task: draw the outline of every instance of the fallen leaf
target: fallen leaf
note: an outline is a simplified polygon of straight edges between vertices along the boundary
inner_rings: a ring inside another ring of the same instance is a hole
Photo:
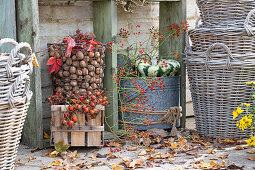
[[[41,157],[45,157],[45,156],[49,155],[49,152],[46,153],[42,154],[41,153]]]
[[[152,163],[150,162],[146,162],[147,167],[153,168],[154,167]]]
[[[49,152],[49,157],[52,158],[53,158],[57,157],[60,153],[58,151],[54,151],[50,153]]]
[[[254,161],[255,161],[255,156],[251,156],[247,159]]]
[[[138,155],[138,156],[142,156],[147,155],[147,152],[144,150],[142,150]]]
[[[168,162],[169,160],[171,162],[177,160],[174,158],[168,158]]]
[[[88,157],[91,158],[92,162],[93,161],[97,160],[97,155],[95,154],[91,155]]]
[[[120,147],[120,144],[116,142],[112,141],[108,144],[112,147]]]
[[[200,162],[200,166],[199,167],[203,169],[209,169],[211,165],[210,163]]]
[[[187,139],[183,137],[182,137],[178,139],[178,145],[182,146],[186,144],[187,143]]]
[[[34,156],[29,156],[29,158],[28,162],[32,161],[33,160],[37,158]]]
[[[43,132],[43,138],[46,139],[50,139],[50,135],[46,132]]]
[[[236,145],[235,151],[236,150],[244,150],[245,148],[239,145]]]
[[[210,150],[206,153],[209,154],[214,154],[217,153],[213,150]]]
[[[60,160],[54,161],[50,164],[53,166],[62,166],[63,162],[63,160],[62,159],[58,159]]]
[[[55,145],[55,150],[60,153],[63,152],[67,151],[67,150],[70,146],[69,145],[65,145],[64,142],[65,141],[60,141],[62,142],[55,143],[54,147]]]
[[[218,158],[217,158],[211,157],[213,158],[209,158],[209,160],[218,160]]]
[[[255,154],[255,150],[248,150],[247,153],[251,154]]]
[[[226,166],[226,164],[224,160],[221,162],[220,161],[220,165],[222,168]]]
[[[122,170],[124,168],[118,165],[115,166],[112,166],[112,170]]]
[[[16,162],[15,165],[21,166],[25,166],[25,164],[20,162]]]
[[[146,150],[147,152],[151,152],[155,149],[153,148],[147,148]]]
[[[218,157],[222,159],[225,159],[230,155],[228,154],[224,155],[218,155]]]
[[[126,149],[128,150],[126,151],[137,151],[138,149],[138,147],[131,147]]]
[[[119,157],[115,155],[111,152],[104,154],[108,156],[108,158],[115,158]]]
[[[102,163],[102,167],[104,165],[107,165],[109,162],[108,158],[106,161]]]
[[[178,149],[178,145],[175,141],[174,143],[171,143],[171,147],[174,149]]]

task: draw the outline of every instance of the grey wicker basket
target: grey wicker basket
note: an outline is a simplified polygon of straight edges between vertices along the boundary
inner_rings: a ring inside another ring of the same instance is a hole
[[[236,60],[237,59],[255,59],[255,56],[252,54],[255,53],[255,37],[254,35],[255,31],[255,27],[252,27],[249,23],[250,17],[247,17],[245,23],[244,21],[243,27],[234,27],[224,28],[220,27],[210,28],[206,27],[203,25],[197,26],[197,24],[196,23],[196,28],[189,31],[189,36],[192,42],[192,50],[194,51],[201,52],[205,52],[209,47],[210,46],[215,43],[223,43],[228,46],[228,47],[232,53],[237,54],[245,54],[249,53],[251,54],[246,57],[242,58],[239,58],[243,55],[237,56]],[[224,53],[224,50],[221,48],[215,48],[214,50],[219,53]],[[255,13],[255,10],[252,12]]]
[[[243,27],[243,23],[245,20],[249,12],[255,9],[255,1],[253,0],[197,0],[197,4],[199,8],[203,24],[208,27]],[[255,18],[252,18],[250,22],[253,27],[255,24]]]
[[[234,111],[239,104],[250,101],[250,97],[252,93],[245,83],[255,79],[255,60],[249,60],[241,61],[234,58],[240,58],[240,54],[232,54],[226,45],[219,43],[217,43],[210,46],[206,52],[194,53],[190,50],[187,51],[187,56],[186,61],[188,74],[193,102],[196,124],[198,133],[203,136],[222,138],[236,138],[245,137],[250,134],[250,129],[244,132],[240,131],[236,125],[237,120],[233,120],[232,112]],[[213,52],[213,48],[221,48],[225,50],[225,54],[221,54],[222,58],[219,58],[220,54]],[[215,54],[218,58],[214,58]]]

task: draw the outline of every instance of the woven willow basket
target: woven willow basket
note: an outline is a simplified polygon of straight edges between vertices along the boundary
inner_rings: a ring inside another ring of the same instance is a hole
[[[227,28],[220,28],[222,27],[212,28],[204,27],[203,25],[197,26],[196,24],[196,28],[189,31],[189,36],[192,42],[192,49],[193,51],[202,52],[206,52],[209,47],[210,46],[215,43],[222,43],[228,46],[228,47],[233,54],[245,54],[249,53],[252,54],[242,59],[255,59],[254,52],[255,54],[255,37],[254,35],[255,31],[255,27],[252,27],[248,24],[244,24],[244,27],[239,27],[233,28],[235,27]],[[220,53],[224,53],[224,50],[221,48],[214,48],[215,52]],[[236,57],[236,59],[241,59],[242,55]],[[246,19],[249,20],[249,18]]]
[[[33,67],[31,53],[31,47],[26,43],[18,43],[11,39],[2,39],[0,42],[0,46],[6,43],[10,43],[14,45],[14,47],[11,53],[0,53],[0,86],[1,90],[0,95],[0,169],[14,169],[14,163],[16,156],[17,152],[27,111],[32,94],[29,88],[30,81],[29,76],[32,72]],[[23,48],[27,48],[28,55],[26,56],[18,52]]]
[[[247,16],[255,14],[252,12],[255,8],[255,1],[253,0],[197,0],[197,4],[200,11],[202,22],[205,26],[210,27],[243,27],[243,24]],[[255,24],[255,18],[252,18],[250,22],[253,27]]]
[[[188,52],[186,60],[187,68],[194,108],[197,130],[200,135],[219,138],[238,138],[248,136],[249,131],[242,132],[236,126],[236,122],[238,119],[233,120],[232,112],[236,110],[237,106],[244,102],[249,102],[252,94],[251,88],[245,83],[255,79],[255,60],[246,60],[244,61],[236,60],[240,54],[236,55],[232,55],[232,54],[226,45],[220,43],[211,45],[205,53],[194,53],[191,51]],[[225,49],[226,51],[226,55],[222,55],[222,58],[213,58],[215,54],[219,57],[219,54],[213,52],[214,47]]]

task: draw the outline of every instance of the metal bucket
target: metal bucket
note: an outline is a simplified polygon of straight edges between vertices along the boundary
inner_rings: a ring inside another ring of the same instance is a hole
[[[165,85],[164,91],[158,87],[155,88],[155,90],[151,91],[146,83],[144,79],[138,78],[136,78],[136,83],[142,85],[140,86],[146,90],[146,92],[147,100],[144,106],[149,106],[147,105],[153,106],[155,111],[164,111],[174,106],[180,106],[180,76],[175,76],[171,77],[161,77],[161,80],[164,80],[162,85]],[[144,115],[140,113],[129,112],[125,112],[124,115],[124,121],[128,122],[132,122],[131,125],[136,127],[138,131],[139,130],[146,130],[154,128],[164,129],[168,129],[172,128],[172,125],[170,124],[165,123],[148,125],[137,125],[136,123],[144,123],[147,117],[153,122],[158,122],[159,119],[164,116],[164,114],[158,115],[160,114],[146,114]],[[125,98],[121,98],[126,102],[134,102],[137,97],[137,92],[136,92],[132,90],[125,90],[120,93],[122,94],[127,93],[127,96],[129,96],[129,99]],[[121,86],[126,88],[124,89],[135,89],[134,85],[133,85],[129,79],[128,78],[125,82],[123,81],[121,82]],[[122,127],[121,122],[123,120],[122,116],[123,117],[121,112],[119,112],[120,128]],[[179,126],[179,122],[178,120],[177,126]],[[150,111],[146,112],[149,113]],[[146,116],[146,118],[143,117]]]

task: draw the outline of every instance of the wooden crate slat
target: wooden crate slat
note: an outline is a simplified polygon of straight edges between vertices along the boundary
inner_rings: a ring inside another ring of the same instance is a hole
[[[85,142],[85,132],[71,132],[71,145],[74,146],[84,146]]]
[[[54,138],[53,136],[54,140],[54,144],[62,141],[65,143],[63,144],[69,144],[68,141],[68,132],[54,132],[53,134]]]
[[[72,129],[64,128],[60,126],[61,127],[52,127],[52,131],[61,131],[65,132],[78,131],[85,131],[89,132],[90,130],[90,132],[97,131],[104,131],[104,126],[89,126],[73,127]]]

